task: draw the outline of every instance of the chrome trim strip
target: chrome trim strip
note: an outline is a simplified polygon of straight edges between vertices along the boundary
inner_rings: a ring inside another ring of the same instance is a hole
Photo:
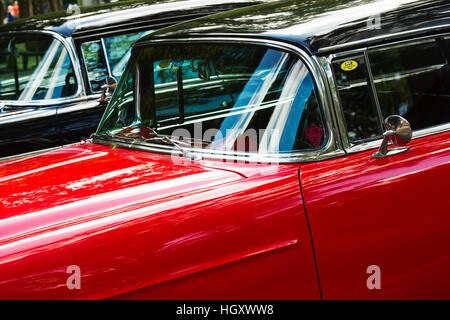
[[[57,109],[57,115],[60,115],[79,111],[92,109],[96,107],[100,107],[100,105],[98,101],[94,100],[85,100],[84,103],[80,103],[68,105],[62,107]]]
[[[441,29],[446,29],[450,28],[450,24],[445,24],[437,26],[431,27],[421,28],[405,31],[384,35],[377,36],[361,40],[358,40],[346,43],[322,48],[318,49],[318,54],[322,54],[331,53],[331,52],[345,50],[346,48],[362,46],[362,45],[366,46],[377,41],[385,40],[388,41],[394,39],[398,37],[407,36],[413,36],[416,34],[420,33],[438,31]]]
[[[76,47],[74,39],[71,37],[67,37],[66,39],[70,44],[73,56],[77,58],[72,61],[74,69],[76,69],[77,77],[77,81],[79,82],[79,86],[81,86],[81,96],[86,96],[87,92],[84,79],[83,78],[83,73],[81,67],[81,62],[79,56],[78,56]]]
[[[329,107],[330,111],[331,118],[332,124],[332,128],[334,135],[336,138],[336,145],[337,149],[344,150],[344,147],[339,128],[339,119],[336,113],[336,108],[334,104],[334,98],[333,94],[334,86],[334,82],[330,83],[328,80],[328,70],[322,65],[321,58],[314,55],[311,58],[317,65],[323,81],[326,92],[325,96],[327,99],[327,103]]]
[[[2,114],[0,114],[0,125],[11,123],[15,123],[26,120],[31,119],[36,119],[49,117],[56,116],[57,112],[57,107],[53,106],[45,106],[47,107],[35,108],[24,108],[23,110],[19,110]]]
[[[100,40],[101,40],[101,44],[104,57],[107,70],[109,76],[112,77],[111,68],[108,57],[105,43],[104,38],[103,36]]]
[[[331,56],[329,57],[318,57],[317,59],[325,73],[325,79],[327,79],[328,85],[330,89],[330,94],[332,102],[330,105],[333,106],[334,113],[336,118],[336,127],[341,141],[342,149],[345,150],[349,147],[349,141],[347,133],[346,124],[343,112],[341,106],[340,100],[337,89],[331,63]]]
[[[416,139],[424,137],[431,135],[440,133],[445,132],[450,130],[450,122],[447,123],[419,130],[413,131],[413,135],[412,139]]]
[[[241,43],[251,45],[262,45],[290,52],[298,57],[307,67],[315,83],[320,106],[322,111],[327,132],[327,140],[325,144],[321,149],[312,151],[302,151],[286,154],[269,155],[239,154],[235,152],[226,154],[222,151],[208,150],[193,148],[188,151],[199,153],[204,157],[218,159],[232,159],[240,161],[273,162],[297,162],[316,161],[344,155],[346,153],[340,148],[340,144],[334,127],[332,106],[330,106],[330,100],[327,94],[328,90],[323,80],[321,71],[317,61],[300,48],[291,44],[275,40],[257,39],[241,37],[237,38],[233,37],[199,37],[196,38],[155,39],[140,42],[135,44],[134,48],[145,47],[162,44],[185,43]],[[119,146],[138,148],[155,152],[160,152],[165,150],[159,145],[150,146],[132,142],[131,144],[123,143],[116,143]],[[92,141],[105,144],[108,142],[95,137]],[[172,152],[173,148],[169,146],[169,148]]]
[[[71,37],[66,38],[59,34],[53,31],[43,30],[29,30],[25,31],[14,31],[2,32],[1,34],[9,35],[22,34],[45,34],[50,36],[56,39],[61,42],[66,49],[69,55],[72,65],[74,73],[77,83],[77,90],[75,94],[69,97],[59,98],[55,99],[51,99],[27,101],[0,100],[1,104],[21,106],[45,106],[50,105],[61,104],[69,102],[76,98],[80,98],[84,93],[82,85],[82,80],[80,72],[79,62],[72,42]]]
[[[413,135],[412,140],[413,140],[429,136],[435,134],[444,133],[442,132],[450,131],[450,123],[440,125],[415,131],[413,131]],[[379,148],[381,144],[383,139],[378,139],[368,142],[362,143],[357,145],[353,145],[346,150],[350,154]]]
[[[23,111],[21,110],[16,110],[20,113],[21,113],[25,112],[31,109],[28,108],[38,108],[36,109],[43,108],[54,107],[62,105],[69,105],[77,103],[86,102],[88,102],[92,100],[96,100],[100,98],[101,94],[94,94],[92,95],[70,99],[71,100],[54,102],[48,104],[32,103],[27,104],[17,103],[0,103],[2,107],[2,109],[4,109],[8,107],[23,107]],[[0,119],[4,116],[8,116],[12,114],[13,113],[4,113],[3,115],[1,111],[0,114]]]
[[[301,152],[282,154],[266,154],[262,155],[254,153],[245,153],[239,152],[231,153],[218,150],[210,150],[194,148],[187,150],[201,156],[206,159],[222,160],[226,160],[242,162],[251,162],[277,164],[278,163],[292,163],[318,161],[339,157],[345,155],[344,150],[336,150],[325,153],[318,151]],[[94,143],[111,146],[111,142],[116,147],[120,147],[157,153],[170,154],[178,156],[182,156],[182,152],[178,149],[174,148],[169,145],[165,145],[149,143],[145,143],[137,140],[129,143],[118,141],[105,140],[94,136],[93,141]]]

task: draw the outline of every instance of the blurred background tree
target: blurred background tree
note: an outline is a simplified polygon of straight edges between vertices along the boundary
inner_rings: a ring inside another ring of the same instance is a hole
[[[88,6],[111,2],[120,1],[121,0],[0,0],[0,24],[5,22],[4,20],[8,13],[8,6],[14,5],[14,2],[17,1],[19,6],[19,16],[14,18],[25,18],[53,12],[67,9],[70,4],[74,4],[80,6]]]
[[[50,12],[58,11],[63,9],[63,0],[18,0],[19,4],[20,12],[19,18],[24,18],[42,14]]]
[[[4,0],[0,0],[0,24],[4,22],[3,21],[6,16],[6,11],[7,13],[6,8],[5,2]]]

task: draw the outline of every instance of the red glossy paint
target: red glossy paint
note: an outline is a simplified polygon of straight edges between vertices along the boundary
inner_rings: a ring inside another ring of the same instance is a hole
[[[450,169],[450,131],[410,141],[410,151],[382,159],[371,158],[373,150],[327,161],[308,164],[301,167],[301,180],[318,266],[319,277],[324,298],[399,299],[450,299],[450,206],[449,191]],[[378,265],[381,271],[381,290],[368,290],[366,283],[369,276],[366,272],[369,265]]]
[[[298,179],[299,172],[317,260],[319,278],[324,298],[450,298],[450,220],[447,182],[450,175],[450,132],[440,134],[413,140],[407,152],[383,159],[371,158],[372,150],[321,162],[274,166],[258,164],[226,163],[205,160],[194,162],[174,160],[170,156],[98,145],[90,143],[64,148],[32,157],[0,163],[0,299],[98,299],[102,298],[193,299],[320,299],[320,293],[310,235]],[[81,289],[68,290],[66,268],[75,264],[81,268]],[[372,264],[381,268],[381,290],[369,290],[365,284],[369,276],[366,271]]]
[[[238,299],[283,298],[287,299],[320,298],[318,283],[306,217],[299,189],[298,166],[292,165],[271,166],[267,165],[229,164],[205,160],[192,163],[171,160],[171,156],[123,149],[87,143],[0,164],[0,299],[96,299],[103,298]],[[81,268],[81,289],[68,290],[66,283],[69,276],[65,270],[73,264]]]

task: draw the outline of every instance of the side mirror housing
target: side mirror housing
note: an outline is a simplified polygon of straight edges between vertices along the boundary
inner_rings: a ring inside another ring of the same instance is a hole
[[[397,115],[393,115],[386,118],[384,124],[385,124],[386,130],[383,135],[383,140],[379,150],[372,155],[375,158],[382,158],[394,155],[403,152],[407,151],[410,147],[403,147],[411,141],[412,137],[412,130],[410,125],[408,121],[402,117]],[[400,147],[388,149],[388,143],[391,142],[395,145]]]

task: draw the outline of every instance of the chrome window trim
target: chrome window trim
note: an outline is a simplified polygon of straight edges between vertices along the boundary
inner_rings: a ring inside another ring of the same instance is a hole
[[[334,59],[357,54],[365,54],[372,49],[378,49],[386,47],[391,47],[400,46],[404,44],[418,44],[430,42],[431,39],[442,37],[448,39],[450,36],[450,32],[444,32],[435,34],[385,43],[377,45],[351,49],[351,50],[332,53],[331,54],[318,57],[321,68],[325,70],[328,84],[329,84],[336,115],[338,128],[342,141],[345,152],[350,154],[365,151],[379,147],[382,141],[382,137],[374,140],[370,140],[355,144],[349,141],[347,129],[345,123],[345,119],[340,99],[337,90],[333,71],[332,70],[332,62]],[[440,133],[450,130],[450,122],[448,122],[443,124],[431,127],[415,130],[413,132],[412,140]]]
[[[77,97],[65,100],[64,101],[60,100],[56,101],[50,100],[38,100],[48,102],[48,104],[38,103],[30,103],[32,102],[26,103],[20,103],[8,102],[0,101],[0,106],[10,106],[15,107],[13,106],[28,107],[44,107],[57,106],[67,104],[75,103],[92,100],[94,99],[98,99],[102,96],[101,95],[100,93],[94,93],[94,94]]]
[[[421,28],[405,31],[383,35],[376,36],[361,40],[358,40],[342,44],[320,48],[318,49],[317,53],[321,55],[337,51],[341,51],[353,47],[370,46],[368,45],[372,44],[377,41],[387,41],[392,40],[396,38],[407,36],[413,37],[414,35],[426,32],[432,32],[450,28],[450,24],[443,24],[443,25]],[[410,39],[400,40],[401,41],[409,41],[413,38],[408,38]],[[442,31],[442,33],[448,33],[448,31]],[[422,37],[420,36],[415,39],[419,39]],[[429,36],[422,36],[425,37],[431,37]],[[436,35],[430,36],[435,37]]]
[[[232,154],[231,153],[218,150],[204,150],[192,148],[188,150],[202,156],[203,159],[222,160],[226,160],[239,162],[266,163],[273,164],[294,163],[318,161],[339,157],[345,155],[344,151],[340,150],[329,151],[325,154],[320,151],[316,151],[302,152],[307,154],[292,153],[280,154],[267,154],[261,155],[253,153],[242,153],[236,152]],[[169,145],[165,145],[146,143],[136,140],[132,142],[128,143],[112,140],[115,147],[120,147],[151,152],[182,156],[182,152]],[[96,143],[111,146],[111,140],[105,140],[100,137],[93,136],[93,142]]]
[[[110,77],[112,76],[110,63],[109,60],[105,43],[104,38],[103,36],[101,39],[101,44],[103,53],[105,60],[108,76]],[[92,90],[91,91],[92,93]]]
[[[75,94],[69,97],[58,98],[54,99],[47,99],[26,101],[4,100],[0,100],[0,104],[15,106],[43,106],[56,105],[68,103],[72,102],[80,97],[85,96],[85,92],[84,88],[82,84],[83,83],[80,71],[80,66],[79,61],[75,52],[71,37],[66,38],[58,33],[53,31],[43,30],[27,30],[25,31],[14,31],[2,32],[1,34],[9,35],[20,34],[45,34],[50,36],[56,39],[61,42],[66,49],[69,55],[72,65],[74,73],[77,83],[77,90]]]
[[[447,123],[431,127],[413,131],[413,135],[412,140],[418,139],[432,135],[442,133],[450,130],[450,122]],[[361,144],[353,145],[346,149],[347,153],[351,154],[369,150],[371,149],[375,149],[379,148],[383,139],[379,139],[371,141],[362,143]]]
[[[292,152],[290,153],[266,154],[263,155],[251,153],[235,152],[226,152],[218,150],[209,150],[194,148],[190,149],[190,151],[200,154],[205,158],[242,161],[246,162],[277,163],[285,163],[317,161],[341,156],[345,154],[344,150],[340,146],[340,142],[334,129],[333,112],[331,107],[327,88],[318,64],[316,60],[299,47],[285,42],[275,40],[259,39],[240,37],[201,37],[197,38],[154,39],[140,42],[135,44],[134,48],[147,47],[156,44],[191,43],[230,43],[234,44],[239,43],[253,45],[260,45],[286,51],[298,57],[307,67],[311,75],[316,86],[316,91],[327,132],[327,139],[322,148],[317,150]],[[163,153],[178,153],[179,151],[169,146],[164,146],[156,144],[144,143],[137,141],[130,143],[125,143],[118,141],[113,144],[124,147]],[[110,141],[104,140],[94,135],[93,142],[103,144],[109,144]]]
[[[336,119],[336,126],[341,141],[342,149],[345,150],[349,148],[349,142],[347,134],[347,129],[344,115],[342,110],[340,101],[333,72],[332,71],[332,66],[331,62],[332,60],[331,56],[327,57],[321,56],[322,57],[317,57],[317,61],[321,66],[328,83],[330,90],[330,94],[333,108]]]
[[[4,113],[0,112],[0,126],[8,123],[13,123],[23,121],[29,119],[36,119],[45,117],[50,116],[55,116],[72,112],[72,111],[89,109],[97,107],[99,105],[96,100],[100,98],[100,95],[90,95],[92,96],[83,97],[71,100],[69,103],[65,102],[60,105],[54,104],[47,106],[30,106],[17,109],[13,112]],[[11,104],[7,104],[6,107],[11,106]],[[89,102],[93,102],[90,105]]]
[[[328,72],[325,68],[321,67],[322,65],[320,60],[321,58],[314,55],[310,57],[318,67],[318,72],[319,70],[324,85],[325,91],[325,96],[327,100],[327,105],[330,111],[330,118],[332,122],[332,128],[334,136],[336,137],[335,142],[338,150],[345,150],[343,143],[341,135],[339,131],[339,126],[338,124],[339,118],[336,113],[336,108],[334,108],[334,98],[332,93],[333,89],[328,81],[324,81],[327,77]]]

